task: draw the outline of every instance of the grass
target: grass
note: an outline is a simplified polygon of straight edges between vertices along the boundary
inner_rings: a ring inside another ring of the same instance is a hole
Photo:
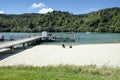
[[[115,67],[117,68],[105,67],[106,66],[99,67],[99,68],[94,65],[85,66],[81,66],[65,65],[61,65],[54,67],[53,66],[41,67],[24,66],[20,65],[21,66],[14,66],[0,67],[0,80],[120,80],[120,68]]]

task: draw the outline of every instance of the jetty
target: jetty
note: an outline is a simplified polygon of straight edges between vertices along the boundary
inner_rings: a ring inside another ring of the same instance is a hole
[[[25,44],[29,44],[28,45],[32,42],[35,41],[33,42],[37,42],[41,40],[42,36],[32,36],[32,37],[19,40],[13,41],[9,41],[4,43],[0,45],[0,49],[9,48],[11,49],[11,53],[12,53],[14,49],[14,45],[15,46],[19,44],[22,44],[23,46],[23,48],[25,48]]]
[[[1,44],[0,45],[0,50],[3,49],[8,48],[12,51],[10,52],[13,53],[15,46],[20,45],[22,45],[24,49],[25,49],[28,44],[29,47],[29,45],[33,43],[33,44],[36,43],[34,44],[38,43],[37,44],[41,42],[45,42],[54,41],[65,41],[63,42],[70,41],[75,41],[75,36],[72,32],[72,37],[66,37],[68,36],[64,37],[56,37],[52,34],[47,32],[48,31],[43,31],[41,36],[30,36],[29,38],[25,38],[23,39],[10,41],[4,42]]]

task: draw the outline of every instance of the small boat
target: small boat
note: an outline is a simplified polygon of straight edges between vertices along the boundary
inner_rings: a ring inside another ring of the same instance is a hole
[[[74,34],[74,32],[67,32],[67,34]]]
[[[86,34],[91,34],[91,32],[87,31]]]
[[[0,41],[4,41],[4,35],[0,35]]]

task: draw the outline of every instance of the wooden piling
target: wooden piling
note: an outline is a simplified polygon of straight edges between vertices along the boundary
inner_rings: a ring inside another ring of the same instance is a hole
[[[11,46],[10,48],[11,52],[12,54],[14,50],[14,46]]]
[[[25,48],[25,43],[23,43],[23,47],[25,50],[26,46]]]

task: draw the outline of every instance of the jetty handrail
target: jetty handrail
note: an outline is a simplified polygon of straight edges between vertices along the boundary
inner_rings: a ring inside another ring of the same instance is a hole
[[[0,49],[6,48],[19,44],[27,43],[28,42],[41,38],[41,36],[32,36],[34,37],[26,38],[21,40],[11,41],[5,42],[7,43],[0,44]]]

